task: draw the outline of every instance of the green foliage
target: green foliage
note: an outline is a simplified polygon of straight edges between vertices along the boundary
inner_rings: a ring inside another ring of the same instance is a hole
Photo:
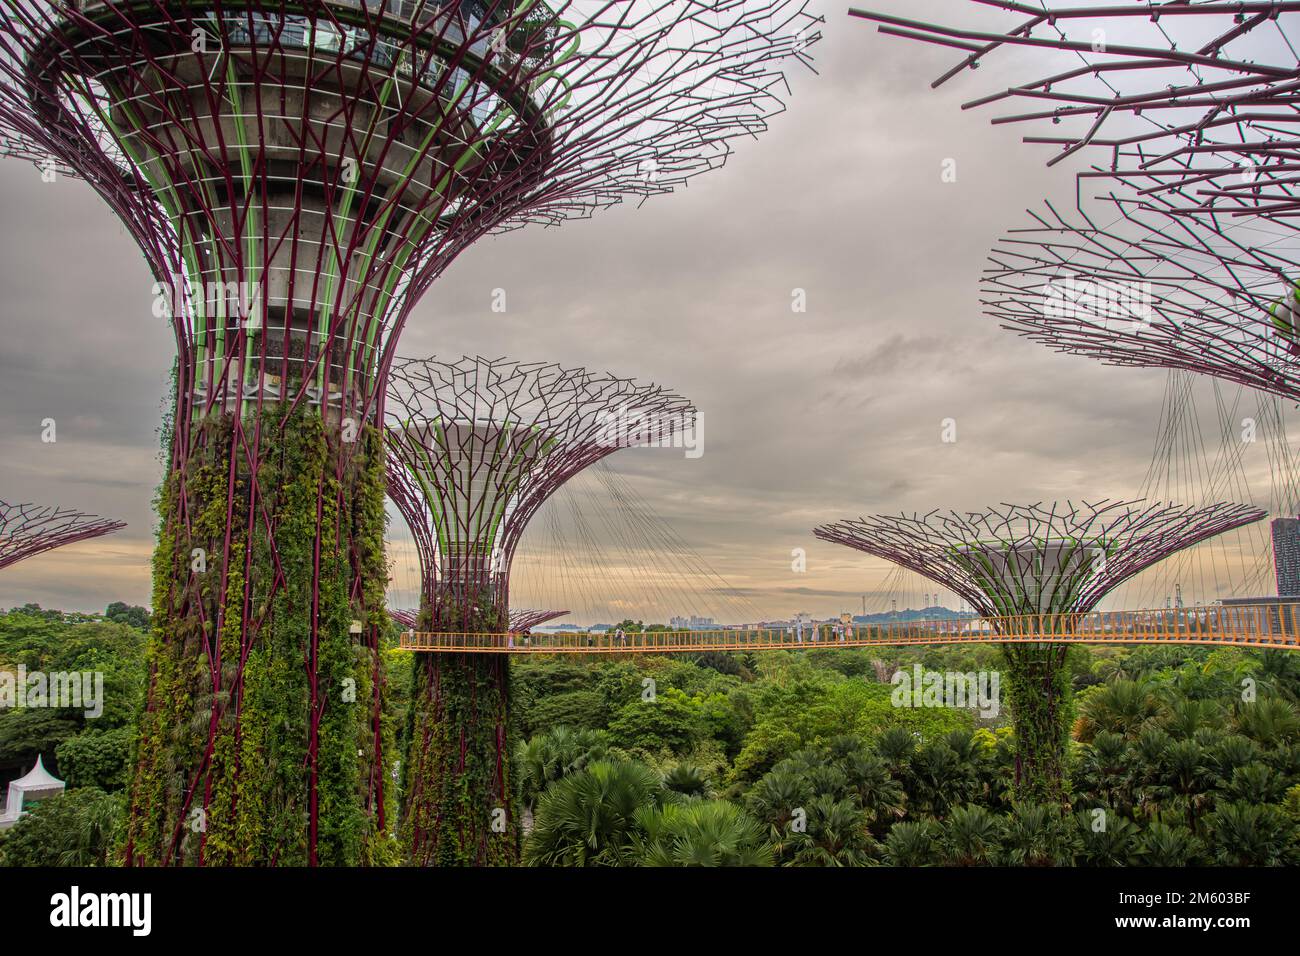
[[[883,846],[884,861],[890,865],[912,867],[933,865],[939,858],[939,838],[942,830],[932,821],[924,820],[901,822],[892,827]]]
[[[537,807],[534,828],[525,846],[524,862],[534,866],[599,866],[634,865],[643,849],[636,842],[638,811],[662,805],[663,795],[658,775],[640,763],[625,761],[598,761],[578,772],[562,778],[544,793]]]
[[[126,787],[129,782],[130,757],[135,738],[134,727],[121,727],[104,730],[92,729],[67,739],[56,748],[57,765],[68,788],[89,787],[107,791],[115,791]]]
[[[982,806],[971,805],[957,808],[951,813],[944,827],[940,843],[940,850],[945,865],[956,866],[970,866],[991,865],[995,860],[999,850],[1002,833],[1002,824],[998,817]]]
[[[608,749],[608,737],[605,733],[587,730],[573,730],[561,724],[545,734],[540,734],[519,745],[515,754],[516,778],[521,806],[531,811],[540,795],[551,783],[584,768],[591,762],[603,758]]]
[[[309,410],[265,407],[256,422],[218,414],[191,426],[191,452],[161,488],[148,661],[150,696],[141,714],[131,790],[127,851],[136,863],[193,862],[226,865],[309,863],[307,814],[316,806],[315,861],[329,866],[387,862],[391,840],[376,830],[371,781],[387,780],[387,765],[374,774],[375,742],[391,738],[391,723],[375,705],[375,683],[384,684],[383,658],[349,634],[353,619],[374,634],[387,628],[383,604],[384,457],[376,429],[364,425],[353,445]],[[245,443],[261,441],[261,470],[250,476]],[[207,571],[191,569],[195,548],[206,555]],[[204,810],[206,827],[191,826],[195,809]]]
[[[623,707],[609,724],[608,731],[612,745],[636,754],[648,754],[666,750],[679,756],[687,753],[698,739],[707,734],[706,700],[696,697],[689,697],[680,690],[669,688],[649,700],[638,700]]]
[[[125,624],[141,631],[147,631],[150,624],[150,614],[148,609],[140,606],[129,606],[123,602],[113,602],[107,606],[104,616],[110,622]]]
[[[413,684],[407,735],[402,840],[409,862],[420,866],[511,865],[519,859],[519,834],[511,739],[513,734],[511,672],[505,655],[413,654]],[[439,626],[451,632],[501,632],[505,626],[505,611],[494,603],[494,595],[485,592],[464,601],[449,602],[440,615]],[[427,605],[422,611],[422,628],[432,626],[432,610]]]
[[[879,849],[868,828],[872,816],[851,798],[836,799],[833,795],[823,794],[808,801],[802,827],[791,832],[782,847],[785,865],[806,867],[817,866],[845,867],[875,865]]]
[[[756,779],[784,755],[800,748],[824,742],[839,734],[851,733],[868,738],[879,736],[894,728],[924,739],[936,739],[952,731],[973,727],[973,718],[969,712],[942,708],[898,708],[891,701],[892,686],[853,679],[824,679],[798,680],[789,685],[764,688],[758,695],[755,704],[755,720],[735,761],[733,779],[742,783]]]
[[[1235,802],[1220,804],[1206,820],[1207,842],[1212,860],[1217,866],[1280,866],[1300,862],[1300,854],[1296,845],[1296,824],[1280,808]]]
[[[17,867],[89,867],[109,865],[123,819],[123,802],[120,795],[107,794],[97,789],[87,788],[74,790],[26,805],[27,812],[9,829],[0,833],[0,866]]]
[[[528,710],[528,718],[525,725],[531,732],[540,732],[553,727],[566,726],[576,729],[595,730],[605,728],[609,722],[604,699],[599,692],[588,690],[578,690],[543,698]]]
[[[634,813],[636,829],[632,837],[632,852],[641,866],[662,867],[702,866],[706,867],[771,866],[773,860],[772,847],[764,838],[763,828],[737,805],[721,800],[702,800],[687,803],[643,806]]]
[[[1016,803],[1005,822],[1003,833],[1002,862],[1009,865],[1046,867],[1071,864],[1075,829],[1073,818],[1063,815],[1059,807],[1040,804]]]
[[[87,717],[87,708],[0,708],[0,763],[16,766],[29,765],[41,754],[50,770],[73,786],[97,786],[110,791],[124,786],[135,715],[144,688],[144,635],[133,626],[28,606],[0,615],[0,669],[16,676],[19,666],[46,674],[79,672],[102,676],[101,714]]]
[[[1072,717],[1069,675],[1065,662],[1068,647],[1049,644],[1004,644],[1002,648],[1004,663],[1003,681],[1015,731],[1016,751],[1015,792],[1018,799],[1064,805],[1066,798],[1065,764]]]
[[[714,793],[712,783],[707,773],[701,768],[691,763],[683,762],[674,766],[663,775],[662,785],[665,789],[688,799],[706,799],[712,797]]]

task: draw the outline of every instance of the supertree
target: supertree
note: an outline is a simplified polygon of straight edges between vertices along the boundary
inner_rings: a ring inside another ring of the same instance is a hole
[[[566,481],[620,448],[637,445],[668,446],[681,443],[683,430],[694,426],[694,410],[687,401],[655,385],[553,365],[467,357],[449,364],[431,359],[397,362],[391,371],[386,414],[391,496],[410,525],[421,557],[422,603],[417,630],[462,633],[500,633],[506,629],[511,564],[520,537],[538,508]],[[417,865],[508,863],[518,858],[518,837],[510,772],[510,690],[507,654],[417,652],[408,735],[403,816],[404,845]]]
[[[1013,23],[982,22],[983,30],[931,23],[865,10],[850,10],[850,15],[877,23],[881,33],[961,51],[961,59],[931,84],[936,87],[992,58],[1023,51],[1030,77],[964,104],[962,108],[1028,103],[1028,111],[999,115],[994,124],[1059,125],[1052,135],[1026,135],[1023,141],[1059,147],[1049,166],[1082,151],[1097,154],[1097,166],[1081,175],[1143,180],[1143,189],[1154,194],[1183,186],[1190,211],[1218,208],[1246,214],[1293,216],[1300,207],[1300,70],[1294,48],[1300,37],[1300,2],[1201,0],[1190,2],[1070,3],[973,0],[982,16],[1017,15]],[[1052,73],[1041,73],[1053,52],[1060,64]]]
[[[54,506],[42,506],[29,503],[11,504],[0,500],[0,570],[38,554],[64,546],[115,532],[126,527],[125,523]]]
[[[533,223],[554,224],[632,198],[666,192],[726,160],[732,137],[758,133],[782,106],[785,62],[806,62],[817,22],[801,0],[460,0],[333,0],[225,3],[9,0],[0,16],[0,129],[4,152],[36,161],[46,179],[75,174],[95,190],[136,240],[154,277],[154,312],[168,318],[178,343],[175,407],[155,564],[149,688],[132,786],[125,857],[129,863],[299,864],[381,862],[388,858],[379,635],[384,625],[382,406],[386,373],[399,332],[418,298],[462,250],[483,234]]]
[[[958,594],[992,622],[995,630],[1013,625],[998,619],[1023,615],[1042,615],[1036,626],[1041,634],[1066,634],[1072,627],[1072,616],[1090,611],[1115,586],[1173,553],[1224,532],[1263,519],[1264,510],[1224,503],[1203,507],[1105,500],[1095,503],[1005,504],[980,512],[933,512],[923,515],[880,515],[836,522],[815,528],[815,536],[874,555],[916,572]],[[1064,665],[1068,643],[1003,643],[1002,647],[1017,745],[1015,786],[1019,798],[1058,804],[1065,802],[1063,763],[1070,725],[1069,682]]]
[[[1009,231],[992,251],[982,281],[982,306],[1007,329],[1061,352],[1090,355],[1112,365],[1184,369],[1232,381],[1300,402],[1300,234],[1291,224],[1275,219],[1232,220],[1216,215],[1182,216],[1174,199],[1139,195],[1123,189],[1063,213],[1050,203],[1031,213],[1028,225]]]

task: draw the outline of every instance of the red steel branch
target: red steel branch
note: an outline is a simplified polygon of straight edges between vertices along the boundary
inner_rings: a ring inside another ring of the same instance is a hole
[[[569,614],[569,610],[547,610],[517,608],[509,610],[508,629],[513,633],[525,633],[549,621]],[[390,616],[401,626],[409,630],[417,626],[419,613],[418,609],[389,609]]]
[[[126,527],[125,523],[52,506],[40,506],[28,503],[12,504],[0,501],[0,569],[6,568],[22,560],[53,549],[115,532]]]
[[[819,20],[804,11],[806,0],[671,0],[411,2],[214,3],[12,1],[0,23],[0,141],[5,152],[81,177],[103,197],[139,244],[165,298],[181,356],[176,445],[186,449],[191,418],[215,408],[245,409],[273,402],[320,404],[361,420],[378,420],[384,370],[412,305],[463,249],[485,233],[588,216],[600,208],[665,193],[727,160],[732,138],[757,134],[783,106],[785,62],[807,63]]]
[[[1186,369],[1232,381],[1300,402],[1300,336],[1287,313],[1276,315],[1278,301],[1291,298],[1300,275],[1300,233],[1292,220],[1183,214],[1176,199],[1121,190],[1064,213],[1050,204],[1031,214],[1028,225],[1008,231],[992,251],[982,281],[982,307],[1004,327],[1058,351],[1089,355],[1113,365]]]
[[[694,425],[695,410],[688,401],[656,385],[549,364],[465,357],[451,364],[433,359],[398,361],[391,370],[385,432],[389,455],[390,496],[412,528],[421,560],[423,596],[432,602],[436,625],[442,613],[486,595],[499,608],[507,608],[510,566],[521,535],[540,506],[566,481],[622,447],[681,445],[684,431]]]
[[[1264,518],[1264,510],[1227,502],[1201,507],[1156,503],[1102,500],[1095,503],[1005,504],[980,512],[935,511],[925,514],[876,515],[826,524],[813,530],[816,537],[877,556],[915,572],[959,594],[984,616],[1000,616],[1022,603],[1025,596],[1007,592],[1022,589],[1045,564],[1057,560],[1062,543],[1079,549],[1076,583],[1070,588],[1068,604],[1053,609],[1061,613],[1088,612],[1119,583],[1178,551],[1219,534]],[[969,555],[972,549],[1015,555],[1012,571],[1000,581]],[[1035,613],[1035,607],[1024,607],[1021,613]]]
[[[1010,0],[974,0],[979,28],[967,28],[854,9],[849,14],[878,24],[881,33],[958,51],[960,59],[932,83],[933,88],[988,61],[1023,54],[1026,75],[1010,86],[962,104],[965,110],[992,104],[1012,110],[994,118],[994,124],[1052,125],[1053,133],[1025,135],[1024,141],[1057,147],[1049,166],[1084,150],[1095,156],[1095,169],[1081,175],[1146,180],[1143,187],[1154,195],[1178,186],[1187,187],[1192,207],[1285,216],[1300,213],[1300,70],[1293,41],[1300,39],[1300,3],[1289,0],[1107,3],[1014,2]],[[1039,64],[1052,54],[1058,66],[1046,75]]]

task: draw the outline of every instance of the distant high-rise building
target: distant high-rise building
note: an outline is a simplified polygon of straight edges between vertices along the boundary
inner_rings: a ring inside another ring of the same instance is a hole
[[[670,618],[670,627],[676,630],[693,630],[708,629],[715,626],[715,622],[713,618],[702,617],[694,615],[688,617],[679,617],[675,616]]]
[[[1272,520],[1271,527],[1277,592],[1278,596],[1300,596],[1300,518],[1289,517]]]

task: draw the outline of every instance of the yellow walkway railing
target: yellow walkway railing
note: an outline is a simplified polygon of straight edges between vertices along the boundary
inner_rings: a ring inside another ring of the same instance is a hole
[[[704,631],[660,631],[619,635],[614,632],[492,633],[402,632],[400,647],[425,652],[458,653],[626,654],[783,649],[840,649],[852,647],[1004,642],[1073,642],[1095,644],[1132,644],[1165,643],[1245,646],[1300,649],[1300,603],[1212,606],[1138,611],[1110,611],[1070,614],[904,622],[850,626],[746,627]]]

